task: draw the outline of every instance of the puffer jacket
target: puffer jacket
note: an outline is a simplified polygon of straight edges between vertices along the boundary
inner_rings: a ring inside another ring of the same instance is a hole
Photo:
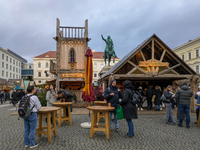
[[[179,88],[176,94],[176,98],[177,104],[184,105],[190,105],[190,98],[192,97],[193,93],[191,89],[186,85],[182,85],[184,86],[181,86],[180,90]]]

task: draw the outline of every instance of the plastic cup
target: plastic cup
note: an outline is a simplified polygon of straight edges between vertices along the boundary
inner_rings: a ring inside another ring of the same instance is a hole
[[[108,103],[108,106],[111,107],[111,103]]]
[[[106,102],[106,100],[104,98],[104,102]]]
[[[60,100],[58,100],[58,103],[60,103]]]

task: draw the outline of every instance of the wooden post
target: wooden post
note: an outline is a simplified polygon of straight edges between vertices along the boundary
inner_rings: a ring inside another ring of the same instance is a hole
[[[60,21],[57,17],[57,21],[56,34],[56,42],[57,40],[56,45],[56,62],[57,60],[56,69],[56,92],[58,92],[60,88],[60,84],[59,80],[60,76],[60,36],[59,31],[60,25]]]

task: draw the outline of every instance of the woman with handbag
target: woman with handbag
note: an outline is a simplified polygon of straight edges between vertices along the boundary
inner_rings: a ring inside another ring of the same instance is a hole
[[[121,105],[123,109],[124,117],[126,120],[128,124],[129,130],[129,131],[125,137],[128,138],[132,138],[134,135],[134,127],[132,121],[132,119],[137,119],[138,117],[137,112],[136,105],[131,102],[130,100],[134,99],[133,98],[134,87],[131,82],[130,80],[125,80],[123,85],[125,90],[124,91],[122,101],[120,102],[120,106]]]
[[[173,100],[174,102],[175,96],[172,92],[172,86],[170,85],[168,85],[164,93],[165,100],[162,102],[165,104],[166,110],[165,120],[164,123],[167,124],[168,124],[169,119],[169,117],[172,122],[172,124],[176,125],[177,124],[173,116],[172,103]]]

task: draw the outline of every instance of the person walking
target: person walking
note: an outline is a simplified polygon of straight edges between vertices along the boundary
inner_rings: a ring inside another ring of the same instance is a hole
[[[144,93],[145,93],[142,88],[141,85],[138,89],[138,91],[142,97],[142,99],[140,99],[140,103],[138,103],[138,110],[141,109],[139,110],[143,110],[142,106]]]
[[[185,110],[186,118],[186,128],[190,129],[188,128],[190,128],[189,123],[190,125],[190,114],[189,116],[190,110],[190,98],[192,97],[193,93],[191,89],[190,89],[188,85],[187,87],[187,83],[184,83],[178,91],[177,89],[176,98],[177,102],[179,111],[179,122],[178,126],[181,127],[182,127],[183,118],[183,114]]]
[[[124,92],[122,97],[123,97],[121,102],[120,103],[121,107],[122,106],[124,117],[126,120],[128,125],[129,131],[125,136],[127,138],[132,138],[134,135],[134,128],[133,124],[132,119],[137,119],[138,117],[137,112],[136,105],[131,102],[130,99],[134,98],[133,97],[133,93],[134,87],[131,82],[132,81],[126,80],[124,82],[123,88],[124,86]]]
[[[34,87],[35,86],[29,86],[27,89],[27,94],[28,92],[27,96],[31,96],[30,99],[30,108],[32,109],[31,111],[31,115],[27,118],[24,119],[24,144],[26,148],[30,146],[30,148],[34,148],[38,146],[37,142],[36,144],[35,141],[35,137],[37,125],[37,113],[41,107],[41,104],[37,96],[34,95],[34,94],[36,90]]]
[[[62,102],[72,102],[73,94],[72,94],[69,92],[65,90],[59,90],[58,92],[58,96],[55,96],[58,98],[56,99]],[[68,109],[66,106],[66,115],[68,118]],[[70,105],[71,113],[72,111],[72,106]]]
[[[50,85],[48,89],[47,90],[46,98],[47,102],[47,107],[50,107],[55,106],[51,104],[54,102],[56,102],[56,93],[55,89],[53,85]]]
[[[198,91],[194,96],[194,98],[197,99],[197,104],[200,104],[200,86],[198,87]],[[196,110],[197,122],[193,122],[196,124],[198,123],[199,114],[200,106],[196,106]]]
[[[10,105],[12,102],[12,97],[13,89],[11,89],[10,93],[9,91],[10,97]]]
[[[153,92],[153,88],[152,90],[151,86],[149,86],[146,92],[147,99],[147,103],[148,107],[147,110],[151,110],[152,108],[152,102]]]
[[[160,86],[156,86],[155,89],[155,99],[156,111],[160,111],[160,99],[162,95],[161,87]]]
[[[114,110],[109,112],[110,121],[110,125],[112,128],[112,114],[114,114],[114,115],[115,131],[118,132],[119,125],[118,122],[117,118],[116,111],[119,105],[119,98],[123,97],[122,96],[122,93],[119,88],[116,84],[116,80],[112,80],[108,88],[105,90],[104,95],[104,99],[108,100],[107,101],[107,106],[109,102],[110,104],[111,102],[111,107],[115,107],[115,109]]]
[[[99,86],[98,89],[96,99],[97,97],[97,101],[103,101],[103,90],[101,86]]]
[[[3,90],[0,90],[0,96],[1,104],[3,104],[3,98],[4,94]]]
[[[12,102],[13,106],[16,106],[17,102],[18,104],[19,98],[19,93],[14,89],[13,93],[12,94]]]
[[[169,119],[170,117],[170,119],[172,123],[172,124],[176,125],[176,122],[173,116],[172,103],[173,100],[175,100],[175,96],[172,92],[172,86],[170,85],[168,85],[164,93],[165,98],[169,100],[168,102],[166,101],[164,101],[164,102],[166,109],[165,121],[163,122],[166,124],[168,124]]]

